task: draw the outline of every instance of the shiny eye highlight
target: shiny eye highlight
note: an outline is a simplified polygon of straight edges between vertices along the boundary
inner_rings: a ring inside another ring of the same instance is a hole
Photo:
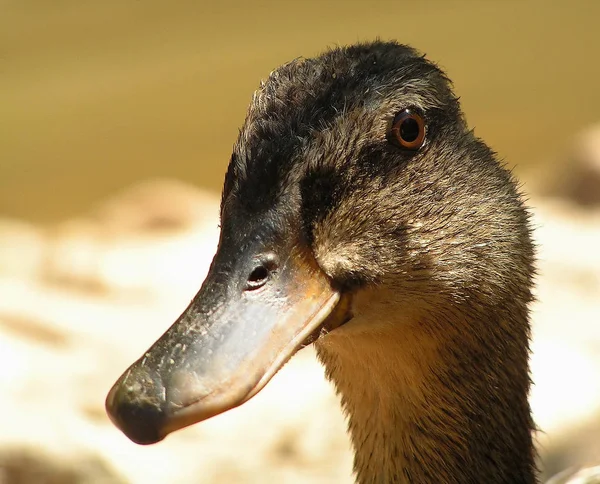
[[[413,109],[405,109],[397,114],[394,118],[390,134],[390,140],[399,147],[409,150],[418,150],[424,143],[426,134],[425,123],[423,116]]]

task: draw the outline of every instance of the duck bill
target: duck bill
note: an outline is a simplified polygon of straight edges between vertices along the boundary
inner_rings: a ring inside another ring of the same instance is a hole
[[[308,253],[296,253],[291,255],[266,284],[258,289],[238,288],[240,279],[247,279],[247,267],[237,270],[226,264],[221,264],[217,255],[203,287],[188,307],[168,331],[138,360],[132,365],[114,385],[106,400],[107,411],[112,421],[133,441],[140,444],[150,444],[161,440],[169,433],[209,418],[244,403],[259,392],[296,351],[316,338],[321,331],[333,329],[348,320],[349,303],[346,296],[332,286],[330,279],[323,273]]]

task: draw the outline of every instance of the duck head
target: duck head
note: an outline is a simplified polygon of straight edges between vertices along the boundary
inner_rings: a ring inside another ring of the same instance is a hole
[[[108,395],[106,405],[110,419],[133,441],[144,445],[159,441],[170,433],[240,405],[259,392],[294,353],[307,344],[359,324],[361,331],[376,331],[377,321],[353,321],[355,299],[386,288],[395,294],[394,311],[408,313],[449,311],[466,302],[475,313],[485,306],[501,310],[508,297],[518,301],[523,312],[529,299],[529,276],[515,258],[531,263],[531,253],[521,249],[529,244],[526,217],[510,175],[497,163],[492,152],[468,129],[449,81],[440,69],[411,48],[391,42],[376,42],[331,50],[314,59],[298,59],[275,70],[255,93],[230,161],[222,194],[220,242],[207,278],[189,306],[159,340],[121,376]]]

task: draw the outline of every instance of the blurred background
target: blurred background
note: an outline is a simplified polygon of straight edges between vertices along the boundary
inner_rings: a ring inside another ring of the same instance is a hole
[[[548,2],[540,1],[319,2],[87,1],[3,0],[0,11],[0,482],[184,482],[351,482],[351,455],[338,403],[310,349],[299,354],[263,392],[245,406],[148,447],[136,447],[110,425],[102,407],[111,384],[174,320],[201,284],[216,246],[218,197],[233,143],[254,90],[274,67],[299,56],[313,56],[328,47],[373,39],[395,39],[415,46],[447,71],[461,100],[469,124],[513,167],[534,207],[541,261],[534,318],[532,405],[540,428],[539,445],[545,477],[568,467],[600,463],[600,211],[600,35],[597,28],[599,1]]]

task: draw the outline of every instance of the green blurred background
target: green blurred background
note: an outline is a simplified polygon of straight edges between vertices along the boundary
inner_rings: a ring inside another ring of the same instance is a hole
[[[594,0],[562,2],[525,0],[396,2],[239,2],[95,0],[5,0],[0,3],[0,215],[20,217],[45,223],[87,210],[99,198],[138,179],[159,176],[180,178],[219,192],[232,145],[255,86],[276,66],[298,56],[310,56],[329,46],[382,37],[412,44],[446,69],[460,95],[470,124],[532,185],[560,168],[557,162],[577,131],[600,119],[600,34],[598,30],[600,2]]]

